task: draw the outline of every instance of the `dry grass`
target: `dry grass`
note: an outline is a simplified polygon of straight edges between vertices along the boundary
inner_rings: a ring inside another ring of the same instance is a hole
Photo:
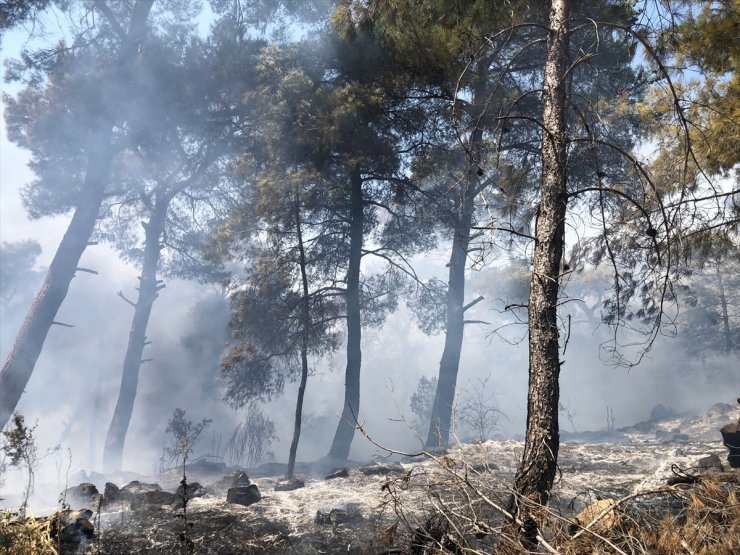
[[[9,511],[0,512],[0,555],[59,555],[58,545],[52,535],[53,530],[56,523],[53,518],[39,519],[31,517],[22,517],[16,513]]]
[[[538,525],[537,547],[523,546],[519,541],[522,523],[515,520],[508,507],[513,494],[508,484],[496,480],[494,472],[447,457],[430,457],[436,464],[415,468],[402,478],[386,484],[387,504],[394,510],[405,533],[394,534],[394,547],[399,553],[424,554],[434,553],[447,554],[520,554],[538,552],[566,555],[596,555],[617,553],[623,555],[727,555],[740,553],[740,473],[707,473],[695,484],[682,484],[634,494],[618,499],[600,500],[577,516],[563,514],[547,507],[537,506],[525,499],[518,498]]]

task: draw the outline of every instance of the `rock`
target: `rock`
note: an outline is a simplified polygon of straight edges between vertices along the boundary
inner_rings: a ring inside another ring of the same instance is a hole
[[[657,429],[655,433],[655,439],[661,441],[666,440],[671,437],[672,434],[664,430],[660,429]]]
[[[305,487],[305,481],[294,477],[294,479],[288,480],[279,480],[276,484],[274,488],[275,491],[291,491]]]
[[[151,490],[135,494],[134,495],[131,501],[131,509],[134,510],[153,505],[172,505],[177,501],[176,494],[160,490]]]
[[[240,505],[248,506],[261,500],[262,497],[256,485],[254,483],[247,486],[240,486],[228,489],[226,501],[229,503],[242,504]]]
[[[228,466],[224,463],[219,461],[210,461],[205,459],[201,459],[186,466],[186,472],[196,474],[203,476],[215,476],[222,475],[228,470]]]
[[[197,482],[187,483],[187,489],[186,491],[182,480],[175,493],[175,504],[176,508],[182,508],[184,505],[185,495],[187,492],[187,501],[206,495],[206,489]]]
[[[589,528],[589,529],[596,533],[601,534],[605,533],[611,530],[619,524],[620,518],[614,507],[616,502],[614,499],[604,499],[598,501],[587,507],[574,518],[575,525],[571,526],[571,534],[577,533],[581,528],[590,524],[595,518],[600,519]]]
[[[122,497],[120,488],[114,484],[110,482],[106,482],[104,490],[103,499],[103,506],[107,506],[113,503],[121,501]]]
[[[97,507],[103,498],[99,493],[97,487],[91,483],[82,483],[80,484],[66,489],[61,495],[71,507],[75,507],[90,506]]]
[[[317,525],[334,525],[361,522],[363,520],[363,516],[359,509],[355,506],[350,504],[345,508],[335,508],[328,512],[318,511],[314,520]]]
[[[651,411],[648,421],[653,422],[673,418],[677,416],[676,412],[672,408],[659,404],[657,405],[655,405]]]
[[[386,463],[374,462],[358,469],[362,474],[367,476],[378,475],[401,474],[405,473],[403,466],[397,462]]]
[[[678,434],[674,434],[671,440],[675,442],[688,442],[690,441],[690,437],[686,434],[680,433],[676,433]]]
[[[349,475],[349,469],[345,467],[335,470],[325,477],[326,480],[341,478],[347,478]]]
[[[151,484],[145,483],[135,480],[130,482],[122,488],[121,488],[120,492],[123,497],[131,498],[136,495],[147,492],[154,491],[161,491],[161,487],[157,483]]]
[[[251,482],[248,475],[242,471],[235,471],[225,475],[213,485],[215,488],[221,490],[227,490],[232,488],[249,486]]]
[[[673,428],[671,431],[671,433],[677,434],[681,434],[681,429],[679,428]]]
[[[710,417],[717,416],[723,416],[732,412],[736,408],[727,403],[717,403],[708,409],[706,414]]]
[[[651,422],[647,422],[643,421],[633,425],[632,429],[640,433],[648,433],[652,431],[656,426]]]
[[[719,457],[715,453],[701,458],[694,462],[693,466],[699,470],[702,473],[710,471],[714,471],[723,472],[724,468]]]

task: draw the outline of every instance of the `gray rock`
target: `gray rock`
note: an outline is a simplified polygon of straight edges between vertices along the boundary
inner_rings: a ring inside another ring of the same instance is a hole
[[[378,475],[401,474],[405,473],[403,466],[398,462],[384,463],[374,462],[359,468],[359,470],[362,474],[367,476]]]
[[[318,511],[315,518],[315,523],[319,525],[334,525],[360,522],[364,519],[362,514],[358,508],[350,505],[345,508],[335,508],[328,512]]]
[[[89,506],[97,507],[103,498],[99,493],[97,487],[91,483],[82,483],[80,484],[66,489],[62,494],[62,496],[70,506],[80,508],[78,507]]]
[[[709,408],[707,412],[707,416],[723,416],[732,412],[736,408],[731,405],[727,403],[717,403]]]
[[[274,488],[275,491],[291,491],[305,487],[305,483],[303,479],[295,478],[290,480],[281,480],[277,482]]]
[[[701,458],[694,462],[693,466],[703,473],[703,472],[714,471],[723,472],[724,468],[720,459],[716,454],[712,454]]]
[[[136,480],[130,482],[121,489],[121,494],[125,497],[129,497],[137,495],[143,493],[153,491],[161,491],[161,487],[157,483],[150,484],[141,482]]]
[[[148,490],[134,495],[131,501],[131,509],[135,510],[145,507],[155,505],[172,505],[177,501],[176,494],[160,490]]]
[[[175,493],[175,506],[181,509],[184,505],[184,501],[187,493],[187,500],[189,500],[206,495],[206,489],[197,482],[187,483],[187,488],[186,490],[183,483],[182,480]]]
[[[335,470],[325,477],[326,480],[341,478],[347,478],[349,475],[349,469],[345,467]]]
[[[669,419],[677,416],[676,412],[671,408],[660,404],[653,406],[648,421],[653,422]]]
[[[226,501],[229,503],[233,503],[248,506],[261,500],[262,497],[256,485],[251,483],[250,485],[231,488],[228,491]]]
[[[220,490],[227,490],[231,488],[241,487],[245,487],[251,484],[249,477],[244,471],[234,471],[224,476],[214,484],[214,487]]]

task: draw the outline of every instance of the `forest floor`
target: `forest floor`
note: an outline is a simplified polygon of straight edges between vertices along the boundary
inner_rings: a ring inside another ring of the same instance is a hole
[[[444,453],[430,457],[403,458],[397,455],[363,466],[349,466],[335,478],[326,478],[335,468],[328,464],[300,465],[298,474],[306,486],[292,491],[276,491],[282,465],[267,465],[250,473],[250,480],[260,491],[262,499],[248,506],[226,502],[224,492],[213,485],[223,474],[216,475],[213,468],[195,466],[188,471],[188,482],[205,485],[205,495],[189,500],[186,513],[169,505],[148,504],[133,510],[128,502],[109,504],[92,517],[96,534],[76,552],[107,554],[150,553],[245,554],[406,553],[414,530],[429,524],[429,515],[441,506],[451,507],[456,494],[466,497],[461,481],[486,489],[486,494],[504,504],[524,447],[521,441],[489,441],[478,444],[461,444]],[[551,501],[552,512],[569,519],[599,499],[619,499],[665,488],[668,478],[689,474],[703,456],[716,455],[727,468],[726,453],[718,429],[738,419],[737,405],[717,404],[703,416],[665,418],[618,430],[566,434],[559,453],[559,469]],[[174,491],[181,476],[174,474],[159,482],[164,490]],[[740,473],[732,471],[731,487],[740,489]]]

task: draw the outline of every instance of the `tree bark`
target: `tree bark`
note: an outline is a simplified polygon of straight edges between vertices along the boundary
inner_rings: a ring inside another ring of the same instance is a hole
[[[364,206],[362,190],[362,178],[359,170],[353,170],[350,176],[351,198],[350,248],[348,269],[346,278],[347,346],[347,360],[345,376],[345,395],[344,406],[328,457],[334,460],[347,460],[354,434],[356,421],[359,416],[360,402],[361,339],[360,282],[360,268],[362,252],[364,217]]]
[[[720,261],[717,261],[716,266],[716,271],[718,283],[718,290],[720,299],[720,303],[722,311],[722,316],[724,340],[724,353],[725,357],[730,357],[732,350],[732,336],[730,326],[727,300],[722,270],[722,265]]]
[[[301,320],[301,375],[296,404],[294,431],[289,453],[288,467],[286,473],[286,480],[293,480],[298,446],[301,432],[303,404],[308,375],[308,353],[310,328],[311,324],[309,290],[305,251],[303,240],[300,215],[300,204],[297,196],[296,201],[296,225],[299,253],[299,260],[303,293],[301,304],[302,315]]]
[[[32,374],[50,328],[59,309],[66,296],[82,255],[92,234],[104,195],[111,159],[115,153],[110,144],[113,115],[102,115],[96,130],[92,130],[88,143],[88,158],[85,178],[73,217],[53,259],[44,282],[28,312],[14,345],[0,373],[0,428],[4,427],[15,409]],[[140,0],[133,7],[128,33],[123,37],[118,59],[117,71],[123,73],[132,65],[138,54],[140,45],[145,35],[146,22],[154,0]]]
[[[461,189],[459,211],[454,218],[455,224],[449,268],[446,313],[446,332],[443,352],[440,363],[437,385],[426,446],[430,448],[447,445],[451,428],[452,416],[464,331],[465,271],[467,260],[477,182],[472,172]]]
[[[149,221],[144,225],[145,233],[145,245],[141,276],[139,278],[138,298],[135,307],[124,364],[118,399],[105,442],[103,461],[105,471],[116,471],[121,469],[124,445],[137,392],[139,372],[146,341],[146,331],[153,304],[158,296],[158,288],[156,274],[161,252],[160,240],[165,226],[168,201],[157,202]]]
[[[93,231],[104,195],[105,184],[110,163],[110,156],[104,152],[89,155],[87,171],[83,188],[80,193],[75,212],[50,265],[46,278],[29,311],[20,330],[13,347],[0,374],[0,428],[5,426],[16,407],[31,376],[50,328],[74,278],[79,261]]]
[[[564,235],[567,197],[566,186],[566,130],[565,125],[566,77],[568,54],[568,0],[552,0],[550,8],[550,27],[544,71],[543,102],[542,174],[539,211],[536,223],[532,274],[529,299],[529,380],[527,425],[524,453],[515,478],[516,493],[542,506],[548,502],[556,471],[559,442],[558,408],[559,396],[559,338],[557,311],[561,263],[564,247]],[[537,530],[532,509],[520,502],[516,507],[520,517],[525,523],[525,539],[533,541]]]
[[[477,126],[470,134],[467,173],[460,191],[459,204],[453,217],[454,226],[452,247],[449,264],[449,268],[446,313],[446,332],[443,353],[441,358],[435,396],[426,444],[428,448],[444,446],[448,444],[452,421],[452,415],[464,333],[465,268],[466,269],[471,228],[475,210],[475,199],[479,191],[478,174],[480,166],[480,148],[483,135],[481,127]],[[474,87],[473,106],[481,106],[485,104],[485,83],[486,75],[479,75]],[[478,70],[483,71],[487,64],[479,64]]]

